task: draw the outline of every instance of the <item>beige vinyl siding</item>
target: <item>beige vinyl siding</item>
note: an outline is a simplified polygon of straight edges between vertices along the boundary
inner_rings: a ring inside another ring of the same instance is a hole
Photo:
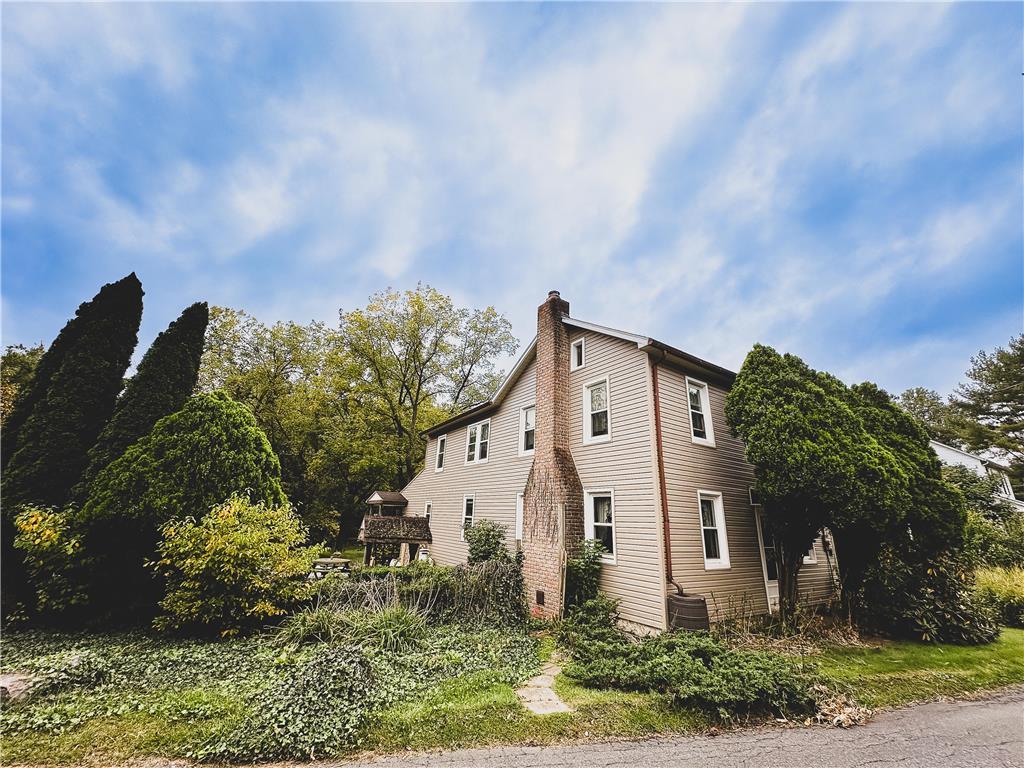
[[[585,367],[570,372],[570,404],[571,450],[584,491],[611,489],[614,493],[614,529],[616,562],[602,567],[601,588],[618,600],[623,621],[655,629],[662,629],[665,625],[663,558],[656,498],[649,372],[647,357],[634,343],[591,332],[574,331],[570,335],[570,342],[585,336]],[[583,444],[584,388],[587,383],[607,376],[609,381],[611,441],[589,444]]]
[[[444,471],[435,473],[437,438],[430,438],[426,448],[425,468],[402,491],[409,502],[407,514],[422,515],[426,501],[432,502],[431,526],[433,540],[429,553],[435,562],[449,565],[465,562],[467,555],[466,545],[461,539],[463,500],[466,495],[474,495],[474,520],[492,520],[506,527],[510,551],[514,548],[516,498],[524,489],[532,462],[532,455],[520,457],[518,447],[521,408],[535,403],[535,363],[530,363],[505,399],[495,411],[479,419],[491,418],[487,462],[479,464],[465,464],[468,425],[458,427],[447,433]]]
[[[735,612],[768,612],[761,547],[754,512],[749,500],[749,489],[755,482],[753,467],[746,462],[742,442],[730,433],[724,414],[726,390],[722,384],[695,372],[687,373],[662,365],[659,369],[659,383],[666,484],[670,520],[673,575],[686,592],[706,596],[712,617],[723,618]],[[698,497],[700,490],[722,494],[730,563],[727,569],[705,569]],[[707,384],[715,447],[692,442],[686,380],[687,376]],[[802,566],[798,578],[798,588],[802,596],[815,603],[828,599],[831,584],[827,560],[820,539],[815,544],[819,562]]]
[[[801,602],[810,605],[818,605],[828,602],[834,595],[838,579],[833,548],[828,555],[822,537],[818,536],[813,545],[817,562],[813,564],[804,563],[798,572],[797,580],[798,588],[798,595]]]

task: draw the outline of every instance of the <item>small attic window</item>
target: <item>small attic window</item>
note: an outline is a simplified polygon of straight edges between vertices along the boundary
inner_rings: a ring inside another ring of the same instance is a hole
[[[571,370],[576,370],[585,366],[585,338],[581,338],[572,343],[571,348]]]

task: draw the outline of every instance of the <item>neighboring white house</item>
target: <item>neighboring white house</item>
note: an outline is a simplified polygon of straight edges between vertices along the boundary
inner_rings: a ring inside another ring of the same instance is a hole
[[[991,476],[1000,481],[1001,485],[998,495],[1024,509],[1024,501],[1016,500],[1008,472],[1006,467],[990,459],[933,440],[929,443],[942,463],[949,465],[960,465],[969,468],[980,476]]]

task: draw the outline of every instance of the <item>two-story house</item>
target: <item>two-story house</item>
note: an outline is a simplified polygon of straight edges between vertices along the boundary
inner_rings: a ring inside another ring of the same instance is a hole
[[[961,465],[983,477],[988,476],[998,481],[999,485],[997,492],[1001,498],[1019,509],[1024,509],[1024,502],[1016,499],[1011,482],[1008,468],[993,460],[931,439],[930,445],[942,463],[950,466]]]
[[[755,478],[740,441],[731,435],[724,417],[724,400],[735,373],[646,336],[619,331],[571,317],[568,303],[554,290],[538,309],[537,333],[493,398],[428,429],[425,468],[401,491],[408,503],[404,514],[429,516],[431,558],[451,565],[466,560],[465,527],[485,518],[506,526],[511,546],[523,549],[528,597],[532,611],[555,616],[561,609],[565,553],[584,537],[602,541],[605,549],[601,588],[619,601],[623,621],[656,631],[669,627],[667,599],[679,591],[706,598],[711,617],[737,611],[768,612],[777,604],[778,589],[772,542],[765,538],[751,491]],[[808,601],[825,601],[833,592],[835,559],[827,542],[819,538],[808,552],[799,575],[800,593]]]

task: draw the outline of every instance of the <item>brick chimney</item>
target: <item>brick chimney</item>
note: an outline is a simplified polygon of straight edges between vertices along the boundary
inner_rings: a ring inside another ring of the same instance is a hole
[[[523,551],[525,556],[524,571],[530,612],[547,617],[559,617],[562,608],[563,552],[572,553],[583,538],[583,490],[570,450],[570,353],[568,331],[561,319],[569,314],[569,304],[555,291],[550,291],[547,299],[538,309],[536,356],[536,403],[535,448],[533,462],[524,493]]]

